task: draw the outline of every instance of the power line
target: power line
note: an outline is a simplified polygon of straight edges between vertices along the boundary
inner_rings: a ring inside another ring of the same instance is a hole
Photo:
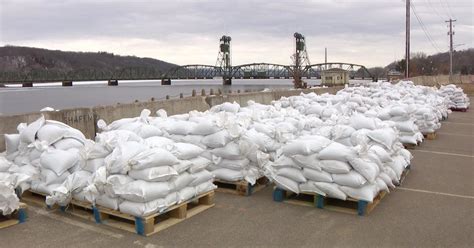
[[[446,2],[447,9],[451,18],[452,18],[456,17],[454,16],[450,6],[449,1],[444,0],[445,4]]]
[[[431,1],[429,0],[425,0],[429,6],[437,16],[441,18],[442,21],[446,20],[444,19],[446,18],[442,17],[435,7],[433,5]]]
[[[420,25],[421,28],[430,42],[431,44],[435,49],[439,54],[441,52],[438,46],[430,34],[423,22],[419,16],[413,3],[410,4],[410,5],[417,20]]]

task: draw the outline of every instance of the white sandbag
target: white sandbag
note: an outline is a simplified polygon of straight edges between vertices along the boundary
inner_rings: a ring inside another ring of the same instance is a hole
[[[182,189],[178,191],[177,190],[178,196],[178,204],[189,200],[193,198],[196,194],[196,191],[194,187],[186,187]]]
[[[393,169],[397,176],[398,180],[400,180],[402,174],[408,164],[402,156],[398,156],[394,157],[392,162],[391,162],[387,164]]]
[[[122,201],[120,198],[114,198],[108,196],[108,195],[102,194],[104,195],[99,195],[95,200],[95,204],[101,206],[111,209],[115,210],[119,210],[119,206]]]
[[[122,142],[118,144],[118,145],[109,156],[106,157],[104,161],[106,166],[109,173],[114,174],[120,173],[121,174],[126,174],[131,168],[129,161],[141,152],[147,149],[146,145],[133,141],[128,141],[126,142]]]
[[[155,167],[164,166],[170,166],[179,163],[179,160],[170,152],[164,149],[160,148],[152,148],[150,149],[146,149],[137,154],[130,159],[129,163],[134,170],[138,170]]]
[[[390,192],[388,186],[385,182],[384,180],[379,177],[376,180],[375,184],[377,185],[377,192],[383,191]]]
[[[115,193],[115,189],[118,188],[122,187],[127,184],[135,180],[127,175],[123,175],[117,174],[116,175],[112,175],[108,176],[106,180],[106,184],[104,186],[104,192],[110,197],[116,198],[119,196]]]
[[[318,157],[321,160],[336,160],[345,162],[356,156],[356,151],[351,148],[336,142],[332,142],[331,144],[323,149],[319,152]]]
[[[178,174],[172,167],[168,166],[160,166],[158,167],[154,167],[138,170],[133,169],[128,172],[128,175],[133,178],[138,180],[142,180],[150,182],[163,182],[167,181],[171,178],[179,175]]]
[[[0,183],[0,215],[8,215],[10,214],[19,208],[19,200],[15,193],[14,189],[13,188],[6,185]]]
[[[219,127],[217,127],[216,123],[215,123],[211,120],[200,120],[193,128],[190,132],[191,134],[198,135],[206,136],[207,135],[213,134],[219,131]]]
[[[43,168],[41,170],[41,181],[48,185],[53,184],[59,184],[63,183],[70,174],[68,171],[66,171],[60,175],[59,176],[53,171],[49,169]]]
[[[215,160],[216,166],[221,168],[225,168],[233,170],[242,170],[246,168],[250,163],[250,160],[246,158],[242,158],[244,159],[233,160],[225,159],[221,159]]]
[[[380,129],[369,131],[367,134],[368,137],[378,143],[381,144],[390,150],[397,139],[397,135],[393,129],[391,128],[382,128],[384,129]]]
[[[283,155],[279,157],[272,163],[273,168],[274,167],[289,167],[301,169],[302,166],[298,165],[295,161],[295,160],[289,157]],[[301,156],[300,154],[299,156]]]
[[[60,140],[65,136],[68,131],[69,130],[65,127],[61,125],[49,124],[45,124],[38,130],[37,134],[37,138],[42,141],[46,141],[48,145],[51,145],[56,142]]]
[[[276,176],[273,177],[274,182],[279,188],[293,192],[297,194],[299,194],[300,193],[299,184],[296,182],[288,178],[281,176],[276,175]]]
[[[376,145],[374,145],[369,148],[369,152],[371,152],[375,154],[380,160],[383,163],[392,161],[392,159],[390,155],[385,149],[380,146]]]
[[[173,169],[174,169],[180,174],[187,170],[192,166],[192,162],[191,162],[188,160],[178,160],[180,161],[176,164],[172,165]]]
[[[206,158],[200,156],[189,160],[191,163],[191,165],[189,169],[188,169],[190,173],[196,173],[205,169],[210,165],[212,164],[212,161]]]
[[[300,192],[305,193],[312,193],[324,196],[326,196],[326,193],[321,190],[316,186],[314,181],[306,181],[308,182],[299,185],[299,188]]]
[[[39,129],[44,125],[45,121],[45,120],[44,116],[41,116],[40,118],[35,121],[31,123],[25,128],[20,132],[20,138],[21,142],[28,144],[33,143],[35,140],[36,135]]]
[[[81,142],[81,141],[74,138],[65,138],[55,142],[53,145],[56,149],[64,150],[68,150],[74,148],[80,149],[84,147],[84,143]]]
[[[152,125],[144,124],[142,124],[139,129],[135,130],[136,134],[142,138],[145,139],[152,137],[161,136],[163,135],[163,133],[159,128]]]
[[[349,173],[343,174],[333,174],[332,177],[335,183],[341,186],[346,186],[355,188],[359,188],[367,183],[367,180],[361,175],[352,169]]]
[[[294,168],[285,167],[277,170],[276,174],[279,176],[284,176],[282,177],[288,178],[298,183],[303,183],[307,181],[305,177],[302,172],[302,170]]]
[[[354,114],[350,119],[350,126],[357,130],[362,129],[368,129],[373,130],[376,128],[376,124],[373,118],[369,118],[364,116],[365,115],[358,114]]]
[[[321,136],[314,135],[312,136],[302,137],[301,139],[292,141],[282,147],[282,151],[284,155],[289,156],[298,155],[309,155],[313,153],[316,153],[320,151],[324,148],[330,145],[332,141],[326,138]]]
[[[174,141],[170,139],[165,137],[154,136],[152,137],[146,138],[144,141],[146,145],[147,145],[151,148],[163,148],[167,146],[175,143]]]
[[[217,180],[218,179],[226,181],[233,182],[241,180],[244,178],[244,175],[242,171],[233,170],[225,168],[218,168],[220,169],[212,170],[211,172]]]
[[[188,185],[193,186],[197,186],[208,181],[213,181],[214,175],[210,172],[206,170],[203,170],[191,175],[193,176],[193,178],[192,182]]]
[[[394,185],[392,180],[390,176],[385,172],[385,170],[380,173],[378,178],[376,179],[380,179],[384,181],[385,185],[386,185],[390,188],[395,188],[395,185]]]
[[[92,173],[94,173],[98,169],[101,167],[105,166],[104,158],[98,158],[94,159],[86,160],[85,165],[84,163],[83,169]]]
[[[324,171],[319,171],[307,168],[304,168],[303,171],[303,175],[306,179],[317,182],[333,182],[333,178],[332,178],[331,174],[328,173]]]
[[[0,156],[0,172],[7,172],[9,170],[12,165],[13,164],[4,157]]]
[[[374,198],[377,194],[378,193],[376,184],[369,184],[359,188],[354,188],[345,186],[341,186],[340,189],[342,191],[348,196],[355,199],[359,200],[363,200],[368,202],[372,202]]]
[[[202,194],[206,193],[213,190],[217,188],[211,181],[207,181],[209,182],[205,182],[195,187],[197,197],[198,196]]]
[[[8,155],[12,154],[17,151],[20,143],[20,134],[6,134],[4,135],[5,141],[6,151],[6,155]]]
[[[154,200],[165,197],[170,193],[172,189],[170,184],[167,182],[148,182],[141,180],[136,180],[120,186],[114,187],[114,193],[125,199],[129,201],[145,203]]]
[[[46,151],[42,154],[40,158],[40,162],[42,167],[53,171],[59,176],[69,169],[73,167],[80,159],[78,154],[76,153],[54,149],[51,149]]]
[[[337,160],[320,160],[319,163],[319,167],[320,165],[321,169],[332,174],[340,174],[349,173],[351,169],[351,166],[346,162],[341,161]]]
[[[373,183],[374,183],[376,178],[380,172],[378,165],[371,161],[367,159],[359,158],[354,158],[348,161],[353,166],[354,170],[361,174],[368,182]]]
[[[181,143],[176,143],[174,144],[166,146],[168,150],[175,156],[179,159],[186,160],[194,158],[199,156],[199,155],[205,150],[193,144]]]
[[[292,156],[292,160],[294,160],[298,166],[302,167],[320,171],[322,170],[320,165],[319,162],[318,155],[316,152],[315,154],[307,155],[296,155]]]
[[[314,182],[315,186],[322,191],[329,197],[338,199],[345,200],[347,199],[347,195],[342,191],[339,189],[338,185],[334,183],[320,182]]]
[[[172,178],[170,181],[171,187],[176,191],[180,190],[188,186],[192,186],[190,184],[199,176],[195,174],[193,175],[187,172],[184,172],[177,176]],[[212,173],[211,176],[212,178]]]
[[[216,156],[221,157],[227,159],[233,160],[242,159],[242,156],[246,154],[241,154],[241,152],[239,144],[234,141],[229,143],[223,147],[219,148],[216,148],[212,150],[210,152]]]
[[[119,208],[120,212],[132,215],[132,216],[143,217],[163,210],[167,207],[165,199],[161,198],[162,199],[157,199],[143,203],[130,201],[126,200],[121,203],[120,202]]]

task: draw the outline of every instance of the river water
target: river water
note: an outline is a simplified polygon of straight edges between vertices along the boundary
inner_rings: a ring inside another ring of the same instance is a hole
[[[267,89],[290,89],[293,85],[291,79],[233,79],[231,86],[222,86],[222,80],[215,79],[211,80],[206,80],[172,80],[172,86],[162,86],[160,81],[155,80],[141,81],[119,81],[119,86],[107,86],[107,81],[81,82],[74,82],[74,86],[70,87],[62,87],[60,83],[50,83],[34,84],[33,88],[12,87],[0,88],[0,115],[9,115],[36,112],[45,107],[51,107],[55,109],[65,109],[81,107],[90,107],[102,105],[110,105],[118,103],[130,103],[136,100],[141,101],[147,101],[153,98],[157,100],[165,99],[168,94],[172,98],[178,98],[181,92],[185,96],[190,96],[194,88],[199,95],[202,89],[206,89],[207,95],[212,88],[216,93],[219,88],[224,92],[241,90],[242,92],[246,90],[259,91]],[[318,79],[303,79],[308,85],[315,86],[320,85],[321,81]],[[351,82],[356,82],[361,80],[351,80]]]

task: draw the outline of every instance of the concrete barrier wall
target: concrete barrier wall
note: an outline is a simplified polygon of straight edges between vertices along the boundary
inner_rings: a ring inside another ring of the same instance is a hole
[[[193,110],[202,111],[206,111],[211,107],[226,102],[237,102],[242,106],[246,106],[249,100],[264,104],[269,104],[274,100],[282,98],[301,94],[314,92],[318,94],[323,94],[325,93],[334,94],[344,87],[339,85],[338,87],[320,88],[297,90],[280,90],[265,92],[255,92],[202,97],[200,96],[158,101],[140,102],[125,104],[121,104],[106,106],[101,106],[90,108],[79,108],[52,112],[36,113],[8,116],[0,116],[0,152],[5,150],[4,134],[13,133],[17,132],[16,128],[18,124],[23,122],[30,123],[38,118],[43,114],[45,118],[60,121],[80,130],[84,133],[87,138],[94,138],[97,130],[96,124],[99,119],[103,119],[108,123],[123,118],[139,116],[141,111],[146,108],[151,110],[153,116],[158,109],[164,109],[171,115],[186,113]],[[467,92],[474,93],[474,83],[464,83],[459,85]],[[413,81],[422,82],[423,79],[414,78]],[[426,79],[430,81],[436,79]],[[470,80],[474,79],[471,75]]]
[[[450,84],[449,75],[438,75],[436,76],[421,76],[415,77],[408,79],[419,85],[430,86],[434,86],[438,87],[444,85]],[[474,95],[474,75],[453,75],[451,83],[455,84],[463,89],[466,94],[470,95]]]

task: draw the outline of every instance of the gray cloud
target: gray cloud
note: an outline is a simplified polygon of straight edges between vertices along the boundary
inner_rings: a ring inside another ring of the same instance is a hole
[[[279,0],[271,1],[255,0],[221,1],[215,0],[193,1],[189,0],[183,1],[66,1],[52,0],[20,1],[0,0],[0,44],[34,45],[54,49],[87,50],[101,49],[122,54],[132,54],[157,58],[182,64],[191,63],[214,63],[218,39],[224,33],[233,36],[234,63],[254,62],[253,60],[281,63],[288,63],[292,47],[291,35],[296,31],[306,34],[311,59],[315,62],[321,62],[321,52],[325,46],[329,47],[331,56],[335,59],[367,64],[369,66],[387,63],[393,60],[402,58],[404,49],[404,0],[382,0],[378,1],[360,0],[325,0],[301,1]],[[473,6],[471,0],[443,1],[427,0],[412,0],[419,15],[441,50],[446,50],[447,44],[445,20],[450,14],[458,19],[456,41],[467,44],[463,47],[473,47]],[[427,39],[414,16],[412,14],[413,40],[413,51],[424,51],[429,54],[436,52]]]

